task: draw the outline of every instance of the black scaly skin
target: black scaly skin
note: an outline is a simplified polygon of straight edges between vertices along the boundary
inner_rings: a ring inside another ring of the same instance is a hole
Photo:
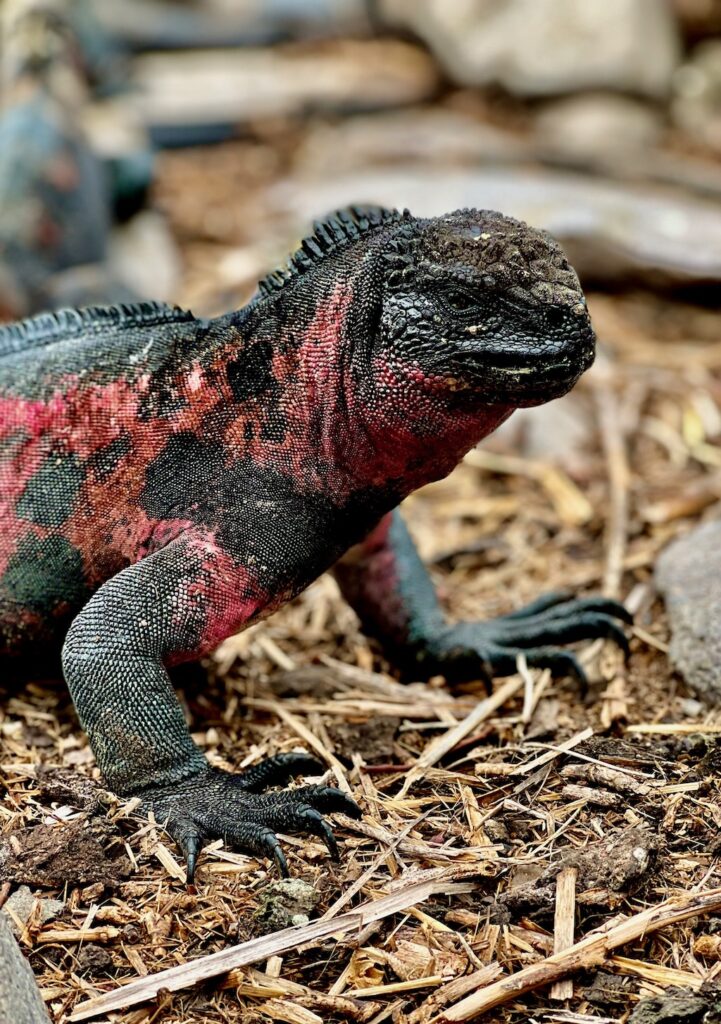
[[[335,857],[336,843],[322,815],[335,811],[360,814],[350,798],[326,785],[265,792],[297,775],[320,773],[322,766],[305,755],[282,755],[238,775],[212,768],[192,741],[168,676],[168,667],[208,654],[227,636],[268,615],[353,549],[336,568],[344,590],[368,626],[419,673],[444,672],[450,677],[513,671],[519,649],[531,662],[578,673],[575,661],[553,644],[594,636],[622,637],[613,619],[628,618],[621,605],[594,599],[545,603],[490,623],[446,625],[425,572],[394,509],[410,491],[449,472],[466,451],[520,406],[538,404],[566,393],[593,360],[594,338],[579,282],[556,243],[546,235],[492,211],[465,210],[427,220],[379,208],[350,208],[317,225],[284,269],[268,275],[247,307],[211,321],[156,303],[64,311],[0,329],[0,652],[7,670],[61,649],[65,678],[107,784],[122,796],[138,795],[183,847],[191,881],[201,843],[216,836],[285,865],[276,831],[318,834]]]

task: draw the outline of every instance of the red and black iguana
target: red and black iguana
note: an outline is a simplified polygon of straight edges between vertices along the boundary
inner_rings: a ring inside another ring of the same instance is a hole
[[[202,841],[218,837],[287,866],[275,831],[317,833],[335,856],[336,844],[323,812],[360,813],[351,799],[326,785],[262,792],[297,775],[322,770],[308,755],[284,754],[235,775],[211,767],[193,742],[168,677],[167,667],[205,655],[227,636],[272,613],[335,563],[341,587],[368,629],[420,675],[441,672],[453,678],[513,672],[521,651],[529,663],[585,678],[576,657],[554,645],[604,635],[627,645],[617,619],[629,620],[624,607],[609,600],[550,595],[511,615],[485,622],[447,623],[396,507],[409,492],[450,472],[467,451],[518,408],[543,403],[566,393],[594,360],[594,336],[580,284],[560,248],[548,235],[492,211],[463,210],[430,220],[380,208],[350,208],[318,224],[284,268],[267,277],[247,307],[210,321],[158,303],[61,311],[0,329],[0,650],[7,672],[42,651],[61,652],[64,675],[107,785],[122,796],[138,795],[183,847],[191,880]]]

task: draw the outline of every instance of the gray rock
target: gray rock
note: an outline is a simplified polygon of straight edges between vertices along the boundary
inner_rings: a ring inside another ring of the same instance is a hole
[[[721,40],[708,40],[699,45],[688,62],[679,68],[674,78],[671,111],[674,122],[700,142],[721,153]]]
[[[230,49],[169,53],[144,54],[134,60],[132,83],[138,94],[138,107],[145,127],[160,133],[181,126],[185,128],[213,125],[243,125],[268,118],[300,116],[310,110],[337,111],[365,111],[415,103],[433,96],[439,82],[436,62],[419,46],[392,39],[338,40],[297,48],[255,48],[239,51]]]
[[[697,993],[689,989],[671,988],[660,995],[646,998],[640,1001],[629,1019],[629,1024],[711,1024],[719,1019],[718,1015],[721,1010],[721,992],[712,983]]]
[[[7,915],[0,913],[0,1021],[15,1024],[51,1024],[30,966],[13,938]]]
[[[18,919],[23,924],[27,923],[37,904],[39,905],[38,915],[36,919],[38,924],[43,924],[54,919],[64,911],[65,903],[61,900],[46,898],[36,899],[28,886],[21,886],[7,899],[3,912],[11,911],[13,916],[7,914],[14,933],[19,937],[20,930],[14,918]]]
[[[536,154],[525,138],[506,129],[483,123],[464,112],[437,106],[378,112],[328,123],[311,123],[296,154],[294,166],[302,173],[324,175],[331,160],[335,173],[348,172],[359,166],[400,163],[407,164],[412,161],[448,166],[506,163],[535,158]]]
[[[328,36],[366,33],[370,27],[366,0],[198,0],[194,3],[181,4],[162,0],[92,0],[96,14],[103,28],[126,45],[139,50],[172,49],[266,44],[289,38],[324,38]]]
[[[260,894],[259,905],[254,915],[264,933],[268,933],[294,926],[307,924],[311,913],[318,905],[320,896],[315,887],[299,878],[283,878],[269,884]]]
[[[562,398],[544,405],[526,409],[520,409],[500,428],[501,438],[508,441],[511,449],[527,458],[547,462],[561,467],[572,475],[584,476],[587,471],[589,458],[588,451],[593,435],[593,421],[588,409],[578,393],[571,393]],[[498,437],[499,431],[493,436]]]
[[[666,95],[679,55],[679,40],[675,21],[667,0],[604,0],[603,4],[572,0],[467,0],[450,3],[446,0],[381,0],[380,10],[387,23],[410,29],[427,43],[439,59],[448,75],[459,84],[477,86],[496,82],[515,94],[531,96],[559,94],[589,88],[603,88],[657,97]]]
[[[670,658],[690,686],[701,695],[717,704],[721,701],[721,521],[713,521],[698,527],[666,548],[659,557],[656,568],[656,582],[665,599],[671,627]]]
[[[569,97],[552,101],[542,107],[535,117],[534,132],[539,153],[568,163],[608,168],[613,171],[620,163],[624,168],[624,173],[628,173],[627,162],[645,165],[647,151],[659,142],[662,129],[661,113],[643,101],[606,93],[597,93]]]

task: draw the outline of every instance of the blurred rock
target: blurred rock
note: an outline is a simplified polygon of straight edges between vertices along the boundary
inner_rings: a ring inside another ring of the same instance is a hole
[[[641,168],[648,162],[648,150],[659,143],[662,130],[661,112],[640,101],[607,93],[574,96],[550,102],[538,110],[534,124],[534,133],[537,147],[541,154],[572,165],[586,165],[613,170],[621,164],[627,175],[629,161]]]
[[[400,41],[380,40],[366,41],[345,40],[308,46],[244,50],[220,50],[165,54],[146,54],[135,60],[134,84],[138,92],[138,107],[155,140],[164,145],[184,145],[201,128],[207,138],[208,128],[215,125],[220,137],[237,132],[239,126],[272,118],[296,116],[311,110],[361,111],[420,102],[433,94],[439,84],[435,62],[419,47]]]
[[[146,131],[135,106],[127,97],[114,96],[113,98],[89,103],[80,113],[79,118],[86,138],[90,147],[104,163],[112,198],[115,217],[123,222],[147,206],[155,168],[155,160]]]
[[[699,45],[688,62],[681,66],[674,77],[671,111],[674,122],[701,143],[721,153],[721,40],[709,40]]]
[[[572,476],[583,477],[587,472],[589,457],[587,449],[593,436],[593,424],[591,416],[581,397],[576,393],[570,393],[564,397],[537,407],[517,410],[484,444],[484,448],[495,451],[520,454],[526,458],[547,462],[560,466]]]
[[[109,193],[102,163],[89,147],[77,120],[86,100],[86,84],[78,68],[71,29],[58,12],[13,0],[2,7],[2,74],[4,86],[0,134],[0,311],[16,317],[43,307],[47,301],[46,284],[50,275],[79,264],[103,261],[109,225]]]
[[[359,165],[421,161],[449,166],[456,164],[506,162],[525,158],[530,150],[526,139],[507,130],[483,123],[461,112],[435,107],[384,112],[350,118],[337,123],[311,125],[305,134],[295,158],[295,167],[306,173],[321,173],[328,167],[328,153],[333,152],[334,170],[351,170]]]
[[[136,50],[166,50],[241,45],[262,45],[282,40],[316,38],[366,33],[371,28],[366,0],[209,0],[181,4],[163,0],[94,0],[95,12],[104,29],[129,47]]]
[[[348,204],[368,202],[409,208],[416,215],[433,216],[464,207],[496,209],[550,231],[566,247],[570,258],[585,280],[619,282],[631,276],[653,286],[721,281],[721,205],[690,197],[682,190],[658,189],[558,172],[507,167],[449,170],[406,164],[386,168],[360,167],[353,173],[330,177],[294,177],[270,189],[267,196],[278,219],[278,227],[299,235],[314,218]]]
[[[721,0],[673,0],[673,9],[682,31],[687,39],[696,40],[721,32]]]
[[[138,297],[168,301],[177,293],[181,276],[180,256],[176,242],[166,219],[157,211],[145,210],[134,217],[124,225],[115,228],[111,236],[108,263],[112,276]]]
[[[118,303],[131,303],[138,300],[138,294],[125,283],[118,279],[106,264],[88,264],[70,268],[49,277],[46,281],[42,301],[35,303],[35,308],[48,310],[91,305],[104,305]]]
[[[702,696],[718,705],[721,701],[721,521],[717,520],[701,525],[674,542],[661,553],[656,566],[656,582],[665,599],[671,630],[670,658],[689,685]]]
[[[379,0],[380,13],[387,23],[409,29],[425,41],[439,59],[449,77],[459,84],[475,86],[498,83],[514,94],[530,96],[549,95],[591,88],[605,88],[655,97],[665,97],[680,53],[677,28],[667,0],[606,0],[602,3],[582,3],[577,0],[472,0],[450,3],[445,0]]]

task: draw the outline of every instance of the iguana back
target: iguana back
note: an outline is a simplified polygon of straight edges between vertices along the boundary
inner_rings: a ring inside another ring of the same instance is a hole
[[[152,528],[147,516],[138,518],[137,497],[153,450],[172,429],[171,406],[182,406],[182,366],[205,324],[181,309],[150,302],[136,305],[62,310],[0,327],[0,652],[35,642],[37,635],[60,636],[70,618],[106,578],[145,553]]]

